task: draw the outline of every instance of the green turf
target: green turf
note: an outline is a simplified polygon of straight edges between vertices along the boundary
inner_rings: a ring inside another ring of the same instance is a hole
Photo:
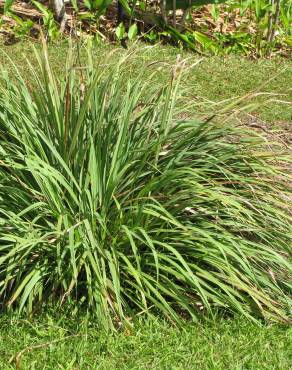
[[[168,80],[170,67],[175,62],[177,55],[181,54],[183,58],[188,58],[188,65],[199,63],[184,75],[182,85],[190,90],[188,97],[193,105],[194,111],[201,112],[211,109],[216,112],[219,108],[215,103],[256,92],[257,96],[250,97],[249,101],[245,101],[243,105],[254,103],[260,104],[259,106],[250,108],[252,115],[251,119],[258,118],[269,123],[282,124],[287,128],[292,119],[292,63],[286,59],[275,59],[269,60],[265,59],[255,60],[234,56],[201,58],[197,55],[179,50],[172,47],[161,46],[147,47],[140,45],[140,52],[129,60],[129,75],[135,76],[142,68],[145,72],[145,76],[149,75],[154,69],[159,70],[155,77],[158,84]],[[27,59],[34,65],[35,61],[28,42],[20,42],[11,46],[0,45],[0,63],[12,72],[12,65],[7,56],[8,55],[12,60],[29,79],[30,75],[26,60]],[[52,63],[57,73],[61,73],[65,65],[67,46],[66,41],[49,46]],[[114,47],[109,45],[102,45],[94,48],[95,63],[102,66],[105,54],[113,51]],[[115,63],[118,54],[127,53],[124,49],[116,48],[110,60]],[[81,54],[84,55],[83,49],[81,46]]]
[[[161,321],[150,321],[137,324],[132,334],[121,332],[117,334],[108,334],[100,332],[91,321],[88,326],[84,323],[77,324],[73,319],[63,316],[57,322],[48,317],[32,321],[1,317],[0,322],[0,369],[15,369],[15,357],[20,351],[24,351],[18,363],[19,369],[142,369],[213,369],[219,370],[252,369],[256,370],[271,369],[285,370],[292,367],[292,328],[281,326],[258,326],[247,322],[243,319],[218,320],[216,324],[188,324],[182,331]]]

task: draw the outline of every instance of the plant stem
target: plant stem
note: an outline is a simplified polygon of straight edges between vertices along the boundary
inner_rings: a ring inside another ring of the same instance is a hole
[[[280,10],[280,0],[275,0],[276,2],[276,9],[275,14],[273,20],[273,26],[271,32],[270,42],[273,42],[275,37],[276,26],[277,26],[279,20]]]

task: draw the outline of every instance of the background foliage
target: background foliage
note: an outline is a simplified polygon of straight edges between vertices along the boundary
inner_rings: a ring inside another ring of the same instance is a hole
[[[173,1],[166,1],[165,16],[161,18],[161,9],[158,1],[138,1],[130,2],[122,0],[121,3],[124,10],[122,19],[117,20],[116,4],[111,0],[90,0],[80,1],[75,0],[66,4],[67,20],[66,32],[75,35],[91,36],[98,42],[117,39],[124,45],[126,40],[130,41],[138,37],[150,43],[160,42],[169,43],[205,54],[212,54],[216,55],[234,53],[246,54],[256,56],[270,55],[275,52],[287,56],[292,43],[291,38],[291,0],[232,0],[226,1],[200,0],[192,2],[192,6],[189,13],[182,14],[190,2],[186,0],[176,1],[176,7],[177,15],[174,20],[172,13]],[[26,35],[36,35],[38,31],[37,23],[27,14],[13,8],[13,0],[5,0],[4,13],[13,21],[7,24],[7,19],[2,20],[2,28],[7,31],[8,27],[15,38]],[[41,19],[49,38],[55,39],[61,36],[52,11],[46,2],[31,1],[31,5],[39,12],[32,17]]]

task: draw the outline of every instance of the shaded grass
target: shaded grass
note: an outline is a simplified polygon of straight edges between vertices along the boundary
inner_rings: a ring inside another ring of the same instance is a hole
[[[97,329],[93,323],[79,322],[66,316],[59,316],[58,320],[53,319],[49,316],[40,318],[36,321],[22,320],[5,316],[0,319],[0,369],[15,369],[14,359],[9,365],[9,360],[20,351],[31,346],[47,343],[49,345],[23,352],[19,362],[20,369],[175,369],[233,369],[279,369],[283,370],[291,368],[292,338],[292,328],[281,326],[265,326],[259,327],[240,318],[231,320],[221,320],[206,325],[194,324],[186,325],[182,331],[159,320],[136,323],[134,333],[108,334]]]
[[[164,68],[163,63],[174,63],[179,53],[185,58],[189,58],[189,64],[201,61],[190,73],[186,74],[183,83],[192,92],[190,98],[193,102],[195,111],[206,111],[205,103],[210,107],[210,101],[217,103],[224,100],[243,96],[255,91],[265,94],[251,99],[252,104],[260,104],[249,108],[254,117],[272,123],[288,126],[292,119],[292,63],[285,59],[271,59],[252,60],[235,56],[201,58],[194,54],[181,51],[172,47],[160,46],[146,48],[135,56],[129,63],[129,74],[138,74],[141,69],[145,69],[145,78],[150,73],[147,64],[156,62],[155,67],[160,70],[156,77],[159,83],[167,81],[169,68]],[[30,73],[26,62],[28,58],[33,65],[36,63],[28,42],[21,42],[11,46],[0,45],[0,62],[12,70],[11,62],[7,59],[6,52],[29,81]],[[67,42],[61,42],[50,46],[50,51],[52,66],[58,74],[64,70],[67,48]],[[95,56],[97,64],[103,64],[104,56],[115,49],[117,52],[113,54],[111,59],[114,64],[120,54],[126,53],[125,49],[118,49],[110,45],[96,46]],[[81,46],[81,56],[85,54]],[[217,110],[217,105],[214,105],[214,110]]]

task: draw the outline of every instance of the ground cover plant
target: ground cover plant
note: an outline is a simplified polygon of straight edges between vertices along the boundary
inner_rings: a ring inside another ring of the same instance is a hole
[[[238,312],[250,319],[262,318],[279,321],[289,321],[291,265],[289,261],[291,230],[289,173],[282,166],[286,156],[268,150],[265,138],[223,118],[199,120],[186,115],[189,104],[176,106],[183,93],[178,86],[184,62],[178,61],[167,84],[163,87],[152,84],[151,75],[145,80],[139,77],[129,78],[127,66],[128,54],[110,67],[105,60],[102,68],[94,69],[89,57],[87,65],[68,64],[65,75],[56,80],[46,55],[42,58],[37,55],[43,74],[41,78],[35,74],[38,87],[32,89],[20,76],[15,84],[4,72],[1,85],[0,114],[0,290],[2,307],[33,313],[49,302],[60,305],[70,302],[77,310],[87,308],[95,317],[99,325],[106,328],[131,327],[131,320],[137,315],[162,315],[173,323],[181,323],[183,318],[196,319],[215,315],[218,310],[227,314]]]
[[[261,326],[248,322],[243,317],[230,320],[216,318],[215,322],[200,324],[186,324],[181,328],[177,328],[161,320],[140,320],[135,323],[135,331],[130,335],[123,332],[113,334],[102,332],[93,321],[82,317],[74,317],[69,313],[59,312],[55,314],[51,313],[31,320],[25,318],[2,316],[0,330],[0,367],[4,370],[10,370],[17,368],[22,370],[73,369],[158,369],[220,369],[233,370],[250,369],[254,370],[261,369],[268,370],[272,369],[287,370],[291,368],[291,354],[292,338],[291,327],[274,325],[270,326]]]

